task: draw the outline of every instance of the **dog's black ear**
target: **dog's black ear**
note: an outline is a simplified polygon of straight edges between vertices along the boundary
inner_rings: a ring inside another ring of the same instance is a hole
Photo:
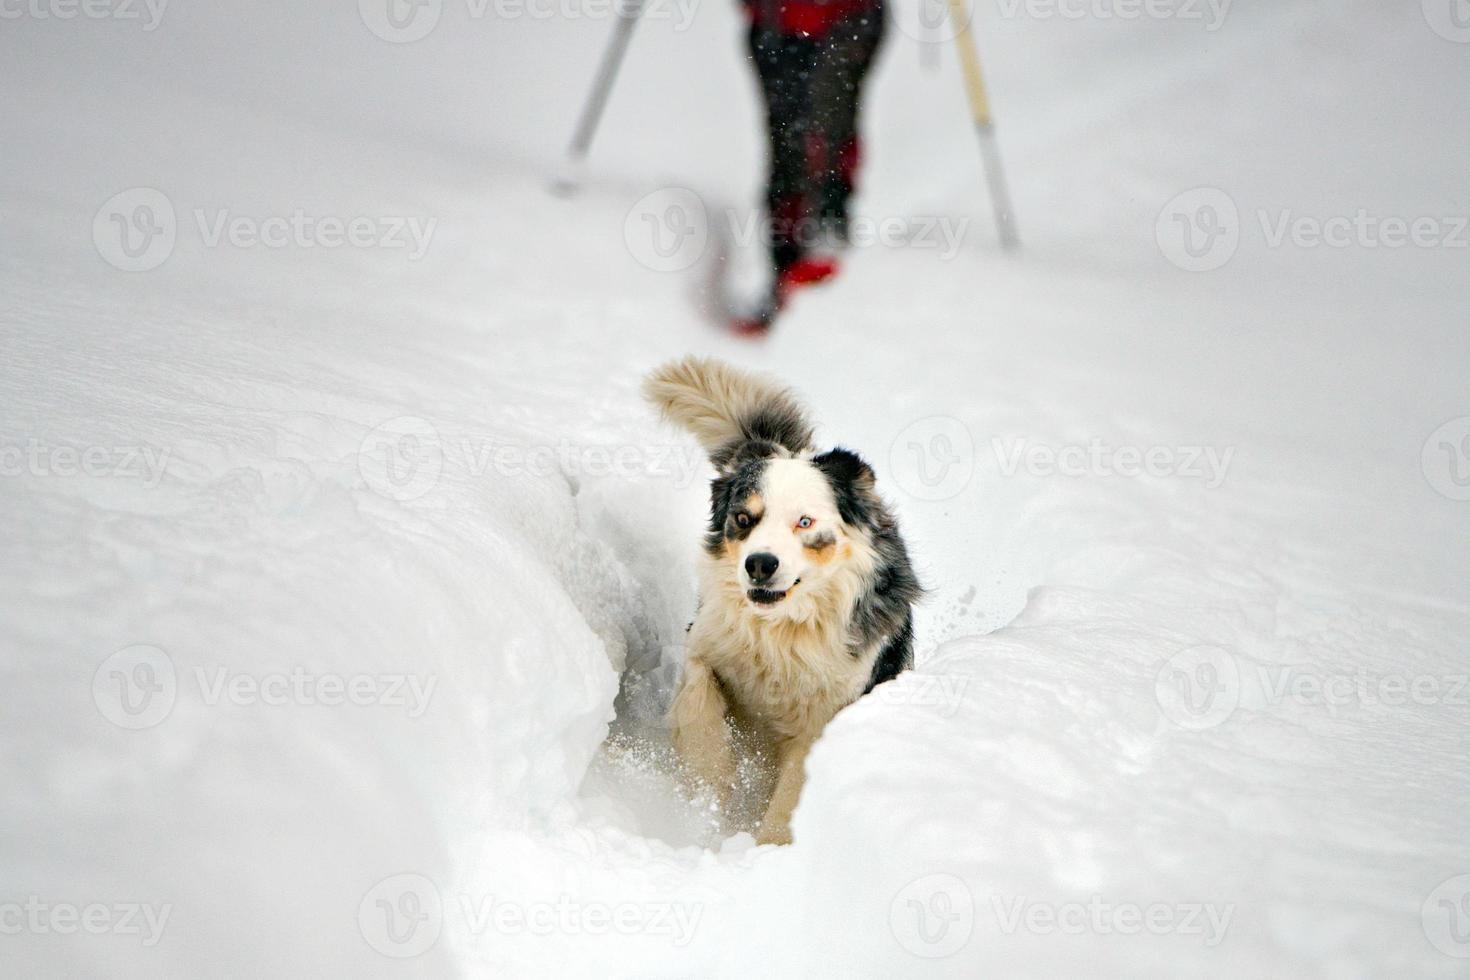
[[[710,514],[712,531],[722,530],[727,517],[730,504],[730,494],[733,481],[730,476],[721,474],[711,481],[710,488]]]
[[[837,448],[813,458],[811,462],[823,472],[833,489],[840,515],[845,523],[852,525],[866,524],[870,513],[875,483],[875,475],[871,467],[858,455],[846,449]]]
[[[716,476],[710,485],[710,509],[705,548],[712,554],[718,555],[723,545],[724,528],[729,512],[732,483],[732,478],[726,475]]]
[[[782,455],[782,448],[775,443],[763,440],[747,440],[728,444],[710,455],[710,459],[717,471],[723,475],[733,474],[749,462],[774,458]]]
[[[851,484],[857,489],[872,490],[876,479],[873,470],[863,459],[853,452],[839,447],[829,451],[812,459],[813,464],[819,467],[831,479]]]

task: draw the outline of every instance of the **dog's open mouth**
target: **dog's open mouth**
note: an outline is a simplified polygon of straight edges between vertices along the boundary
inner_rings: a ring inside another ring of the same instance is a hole
[[[799,585],[801,580],[797,579],[787,590],[777,590],[761,588],[752,588],[747,591],[747,596],[754,604],[766,606],[775,605],[784,599],[792,589]]]

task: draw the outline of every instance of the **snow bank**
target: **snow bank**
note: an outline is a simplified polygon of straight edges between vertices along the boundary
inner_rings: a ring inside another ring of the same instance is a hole
[[[1446,82],[1463,76],[1465,52],[1408,12],[1368,2],[1233,10],[1224,26],[980,15],[1027,251],[1018,261],[991,252],[955,65],[894,32],[875,82],[866,214],[970,218],[959,256],[876,248],[852,256],[839,283],[800,299],[768,345],[753,349],[713,335],[695,312],[708,267],[661,274],[638,262],[636,202],[663,187],[694,187],[710,206],[754,200],[756,110],[731,7],[702,5],[687,33],[653,21],[641,29],[597,149],[597,180],[572,203],[543,193],[607,24],[595,19],[502,23],[445,3],[441,28],[409,45],[374,37],[352,5],[308,9],[283,0],[238,10],[172,6],[154,32],[83,18],[9,21],[1,44],[17,78],[2,107],[0,337],[3,637],[8,690],[0,762],[0,958],[15,975],[686,976],[1458,976],[1466,856],[1464,734],[1466,507],[1428,467],[1438,427],[1464,414],[1463,253],[1272,248],[1255,232],[1212,274],[1171,265],[1155,224],[1178,193],[1222,184],[1253,212],[1446,214],[1469,147]],[[634,390],[643,369],[692,349],[778,372],[808,394],[830,438],[872,458],[933,594],[919,615],[919,670],[842,714],[812,754],[792,848],[758,848],[679,789],[658,720],[682,654],[706,476],[692,445],[656,427]],[[321,247],[321,235],[272,247],[212,233],[237,218],[247,232],[299,216],[417,227],[419,247]],[[174,212],[172,249],[154,266],[109,244],[112,216],[153,221]],[[1123,474],[1118,451],[1171,453],[1162,472]]]
[[[79,337],[42,317],[12,331],[5,385],[27,416],[6,418],[5,445],[27,447],[25,472],[7,479],[6,631],[13,661],[9,766],[11,892],[173,903],[179,943],[161,943],[134,966],[138,975],[203,975],[223,957],[247,972],[267,969],[281,950],[314,950],[296,967],[336,970],[357,959],[375,964],[348,915],[375,880],[408,869],[450,882],[473,838],[493,825],[519,826],[571,795],[604,731],[637,602],[620,590],[615,566],[580,527],[573,481],[557,470],[501,476],[473,454],[526,447],[531,436],[494,419],[494,406],[509,401],[489,378],[413,417],[403,415],[414,378],[379,358],[349,363],[313,337],[284,338],[249,322],[132,324],[97,357],[78,354]],[[34,976],[56,969],[58,952],[78,973],[116,972],[128,962],[71,944],[40,941],[11,964]],[[98,475],[71,475],[70,452],[97,447]],[[136,474],[150,449],[162,465]]]

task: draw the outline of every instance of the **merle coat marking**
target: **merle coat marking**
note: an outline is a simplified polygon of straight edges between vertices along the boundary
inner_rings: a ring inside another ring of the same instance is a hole
[[[799,796],[806,753],[835,712],[912,665],[912,605],[922,594],[892,513],[876,492],[873,470],[855,453],[839,448],[817,454],[811,423],[788,390],[716,361],[690,358],[661,367],[645,382],[645,392],[666,416],[697,436],[718,472],[711,485],[710,519],[700,563],[700,603],[689,633],[689,653],[672,712],[675,745],[691,769],[726,799],[736,771],[731,727],[767,745],[777,762],[777,781],[757,839],[766,844],[790,841],[789,819]]]

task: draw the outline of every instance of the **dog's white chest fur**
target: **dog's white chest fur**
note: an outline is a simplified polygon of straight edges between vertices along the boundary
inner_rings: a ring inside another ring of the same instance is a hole
[[[877,646],[852,654],[847,626],[852,606],[848,588],[828,589],[823,596],[790,596],[787,603],[807,603],[798,616],[755,616],[738,585],[708,588],[690,635],[691,647],[699,650],[724,687],[737,714],[782,738],[815,737],[836,712],[862,695],[872,672]],[[722,570],[714,566],[705,580],[723,578]]]

